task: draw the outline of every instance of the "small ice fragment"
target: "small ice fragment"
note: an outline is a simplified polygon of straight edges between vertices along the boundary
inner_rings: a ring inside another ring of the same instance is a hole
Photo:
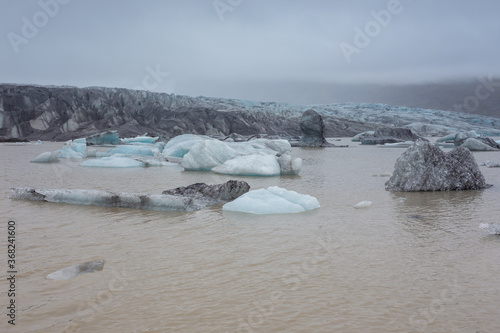
[[[365,208],[371,206],[372,202],[373,201],[362,201],[358,203],[353,206],[355,208]]]
[[[91,273],[102,270],[104,265],[104,260],[95,260],[97,261],[88,262],[63,268],[50,274],[46,276],[47,279],[58,280],[67,280],[77,276],[83,273]]]

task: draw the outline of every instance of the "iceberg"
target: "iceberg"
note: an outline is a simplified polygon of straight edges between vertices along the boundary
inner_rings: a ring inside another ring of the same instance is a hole
[[[493,162],[488,160],[488,161],[483,162],[479,165],[484,166],[485,166],[489,168],[500,168],[500,162]]]
[[[79,152],[75,151],[70,145],[65,145],[58,151],[59,153],[59,158],[74,159],[81,159],[85,158],[85,156]]]
[[[33,163],[49,163],[58,162],[60,161],[59,156],[60,152],[56,151],[52,152],[46,152],[42,153],[39,155],[34,159],[29,162]]]
[[[77,276],[83,273],[92,273],[96,271],[101,271],[104,266],[104,260],[95,260],[97,261],[88,262],[63,268],[50,274],[46,276],[47,279],[56,280],[67,280]]]
[[[80,165],[86,167],[105,167],[120,168],[139,167],[143,167],[146,165],[142,162],[129,157],[117,156],[111,156],[109,157],[98,158],[92,159],[88,159],[82,162]]]
[[[239,155],[237,151],[233,149],[223,142],[215,140],[204,140],[195,143],[191,148],[188,153],[184,155],[181,165],[183,167],[187,170],[202,170],[206,171],[222,164],[228,160]]]
[[[292,159],[292,156],[288,153],[284,153],[286,154],[282,154],[278,159],[278,161],[280,168],[280,174],[283,175],[298,175],[300,172],[302,168],[302,160],[303,159],[299,158]]]
[[[153,137],[147,136],[143,135],[145,136],[139,136],[131,138],[122,138],[120,141],[125,144],[139,143],[143,143],[152,144],[156,142],[159,138],[160,137]]]
[[[488,230],[488,232],[492,235],[500,235],[500,224],[496,223],[490,223],[492,224],[486,223],[481,223],[479,227],[482,229]]]
[[[373,136],[375,132],[373,131],[366,131],[355,135],[351,140],[353,142],[361,142],[362,137],[367,136]]]
[[[108,155],[121,154],[132,155],[136,155],[155,156],[155,151],[158,155],[159,152],[157,148],[156,150],[153,146],[135,145],[121,145],[107,151]]]
[[[373,201],[362,201],[358,203],[353,206],[355,208],[366,208],[370,206],[371,206],[372,202]]]
[[[201,184],[196,184],[186,187],[165,191],[161,194],[128,193],[124,192],[117,192],[101,190],[77,189],[45,189],[23,188],[13,188],[10,197],[12,199],[16,199],[47,202],[97,206],[106,207],[114,207],[140,209],[159,211],[195,211],[211,205],[219,204],[226,201],[235,199],[250,189],[249,185],[245,182],[232,180],[222,184],[211,185]]]
[[[100,133],[92,135],[88,137],[87,138],[87,143],[90,145],[115,145],[120,144],[119,134],[115,131],[108,131],[106,132]]]
[[[496,142],[490,139],[486,138],[480,138],[476,139],[472,138],[466,138],[460,146],[466,148],[472,151],[497,151],[499,150],[497,146],[498,146]]]
[[[216,140],[205,136],[201,136],[192,134],[183,134],[173,138],[168,142],[166,144],[162,153],[166,157],[184,157],[185,154],[187,154],[193,145],[200,141],[209,140]]]
[[[212,168],[213,172],[222,174],[233,175],[260,176],[275,176],[280,175],[280,165],[277,158],[272,155],[253,155],[239,156],[226,161],[221,165]]]
[[[294,191],[290,191],[276,186],[272,186],[267,189],[260,189],[251,191],[230,202],[223,205],[223,210],[255,214],[271,214],[294,213],[298,213],[319,208],[320,205],[317,199],[311,196],[300,194]]]

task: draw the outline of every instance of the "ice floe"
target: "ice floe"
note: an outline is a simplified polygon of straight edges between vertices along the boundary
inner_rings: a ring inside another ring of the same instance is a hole
[[[300,194],[294,191],[287,190],[276,186],[272,186],[266,189],[260,189],[251,191],[231,202],[227,203],[223,206],[223,210],[255,214],[271,214],[294,213],[298,213],[319,208],[320,204],[316,198],[309,195]]]

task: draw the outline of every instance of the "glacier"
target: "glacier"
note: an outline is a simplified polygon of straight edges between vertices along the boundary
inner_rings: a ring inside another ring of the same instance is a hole
[[[225,211],[229,211],[246,213],[263,215],[268,214],[298,213],[319,208],[320,204],[316,198],[308,195],[300,194],[294,191],[287,190],[276,186],[272,186],[264,189],[253,190],[241,196],[235,200],[224,204],[222,208]]]
[[[88,144],[117,144],[117,133],[125,137],[146,131],[171,138],[179,129],[185,133],[205,134],[214,133],[225,136],[235,133],[246,135],[265,134],[292,137],[300,135],[299,123],[302,115],[306,110],[313,109],[323,117],[327,137],[353,136],[358,133],[382,127],[402,127],[410,129],[421,136],[442,136],[455,132],[476,131],[479,135],[500,136],[500,122],[498,118],[458,112],[406,107],[372,103],[343,103],[303,105],[206,97],[197,97],[114,88],[92,87],[85,88],[3,84],[0,88],[1,135],[5,137],[64,141],[79,136],[87,136]],[[70,121],[78,126],[78,132],[72,130],[73,126],[67,126]],[[115,130],[97,134],[96,123],[99,130]]]

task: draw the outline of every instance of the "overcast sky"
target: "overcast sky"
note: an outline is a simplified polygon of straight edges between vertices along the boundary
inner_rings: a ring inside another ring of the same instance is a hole
[[[306,0],[158,0],[154,1],[96,0],[60,0],[20,1],[0,0],[0,82],[136,88],[179,94],[245,98],[259,98],[258,86],[273,83],[279,90],[279,83],[304,83],[305,94],[309,83],[414,83],[469,78],[475,79],[480,75],[498,75],[500,71],[500,0],[473,1],[469,0]],[[266,98],[273,94],[267,90]]]

